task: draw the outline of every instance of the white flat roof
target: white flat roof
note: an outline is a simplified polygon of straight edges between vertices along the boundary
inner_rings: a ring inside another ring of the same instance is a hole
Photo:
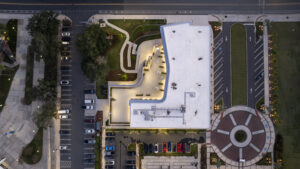
[[[209,128],[210,124],[210,64],[211,54],[212,32],[209,25],[205,26],[192,25],[189,23],[179,23],[175,24],[165,25],[161,27],[161,31],[167,66],[167,74],[164,99],[160,100],[130,100],[130,126],[136,128],[183,128],[202,129]]]

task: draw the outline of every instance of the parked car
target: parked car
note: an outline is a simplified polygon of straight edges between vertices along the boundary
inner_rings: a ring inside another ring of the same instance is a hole
[[[94,159],[95,158],[95,154],[85,154],[85,156],[83,157],[90,159]]]
[[[61,36],[65,37],[66,36],[70,36],[70,32],[62,32]]]
[[[61,51],[61,56],[70,56],[70,52],[63,51],[62,53]]]
[[[82,108],[86,110],[93,110],[94,109],[93,105],[83,105]]]
[[[105,155],[105,159],[113,159],[113,156],[111,155]]]
[[[149,144],[149,153],[153,153],[153,145],[151,144]]]
[[[171,142],[168,142],[168,152],[171,152],[172,150]]]
[[[93,129],[85,129],[85,133],[88,134],[94,134],[95,132],[95,130]]]
[[[69,61],[70,59],[70,57],[68,56],[61,56],[61,61]]]
[[[117,135],[113,132],[106,132],[106,136],[114,136]]]
[[[91,104],[95,103],[95,100],[93,99],[85,99],[84,102],[86,104]]]
[[[66,145],[62,146],[59,146],[59,150],[67,150],[68,148],[68,146]]]
[[[184,143],[182,143],[181,150],[184,154],[185,152],[186,144]]]
[[[93,159],[84,159],[84,163],[94,163],[96,161]]]
[[[107,160],[105,163],[105,165],[114,165],[115,163],[115,161],[113,160]]]
[[[59,119],[69,119],[70,117],[70,116],[66,114],[64,115],[59,115]]]
[[[87,123],[94,123],[94,119],[85,119],[84,122]]]
[[[69,66],[61,66],[61,70],[63,71],[67,71],[70,70],[71,67]]]
[[[126,163],[129,164],[136,164],[136,161],[134,160],[127,160]]]
[[[70,134],[70,131],[68,130],[60,130],[59,133],[62,134]]]
[[[154,147],[154,153],[158,153],[158,144],[155,144]]]
[[[115,151],[115,146],[106,146],[105,149],[107,151]]]
[[[58,114],[69,114],[70,113],[70,109],[60,109],[62,110],[58,110]]]
[[[148,144],[144,143],[144,153],[148,153]]]
[[[71,37],[62,37],[61,40],[65,42],[70,42],[71,41]]]
[[[177,152],[181,152],[181,143],[177,143]]]
[[[85,138],[84,143],[91,144],[95,144],[96,142],[96,140],[92,139],[86,139]]]
[[[69,45],[71,43],[67,41],[62,41],[62,45]]]
[[[63,27],[62,29],[62,33],[63,32],[71,31],[71,27]]]
[[[163,152],[167,152],[167,143],[165,141],[163,144]]]
[[[105,156],[115,155],[114,154],[116,153],[113,151],[105,151]]]
[[[70,81],[68,80],[61,80],[60,83],[62,86],[69,85],[70,83]]]
[[[105,169],[113,169],[114,167],[115,166],[109,165],[105,165]]]
[[[257,81],[264,77],[264,72],[261,72],[257,77],[256,75],[255,81]]]
[[[128,165],[127,164],[126,169],[136,169],[136,166],[134,165]]]
[[[96,92],[96,90],[94,89],[86,89],[88,90],[84,90],[84,94],[95,94]]]
[[[61,51],[70,51],[71,49],[69,46],[65,45],[64,44],[61,48]]]
[[[134,151],[128,151],[127,154],[129,156],[135,156],[136,154],[136,152]]]
[[[116,139],[113,137],[106,137],[105,140],[108,141],[114,141]]]

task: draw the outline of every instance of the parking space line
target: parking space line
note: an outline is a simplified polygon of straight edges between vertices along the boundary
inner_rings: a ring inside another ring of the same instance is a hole
[[[219,71],[219,69],[220,71],[223,66],[223,62],[219,67],[218,65],[218,68],[214,71],[215,73]]]
[[[215,91],[216,94],[223,86],[223,84],[221,84]]]
[[[63,98],[60,100],[64,101],[62,100],[72,100],[72,98],[68,99],[70,98],[66,99],[68,98]]]
[[[215,67],[222,61],[223,61],[224,58],[222,56],[214,65]]]
[[[256,49],[254,51],[255,54],[263,45],[263,42],[260,46],[256,47]],[[262,51],[263,51],[263,50],[262,49]]]
[[[264,88],[263,88],[258,92],[257,93],[255,96],[256,99],[264,90]]]
[[[258,65],[254,71],[255,73],[264,65],[263,62],[259,65],[259,67]]]
[[[224,91],[222,89],[216,97],[215,96],[215,101],[217,99],[222,95]],[[215,94],[217,94],[216,92]]]
[[[264,59],[263,58],[263,57],[259,58],[254,64],[255,66]]]
[[[254,84],[255,86],[263,80],[263,78],[261,78],[261,79],[256,81]]]
[[[220,57],[223,52],[223,50],[221,51],[214,57],[214,61],[218,59],[219,55]]]
[[[220,35],[221,37],[222,32],[221,32],[213,39],[215,40],[219,38]]]
[[[214,84],[215,88],[223,79],[223,77],[221,77],[220,80],[216,81],[218,82]]]
[[[255,92],[256,91],[265,83],[261,83],[255,88]]]
[[[255,61],[257,57],[261,55],[264,51],[262,49],[259,53],[255,54],[254,60],[255,58]]]
[[[214,76],[214,80],[215,80],[223,73],[223,69],[220,73],[219,72],[217,76]],[[216,74],[215,72],[214,74]]]

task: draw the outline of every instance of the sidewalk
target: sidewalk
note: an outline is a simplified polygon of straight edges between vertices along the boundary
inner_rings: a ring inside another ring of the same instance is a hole
[[[32,15],[4,14],[0,14],[0,19],[19,19],[18,22],[17,47],[16,54],[16,63],[19,64],[19,68],[15,75],[7,98],[6,103],[0,115],[0,146],[1,150],[0,153],[0,157],[5,157],[7,165],[14,169],[37,169],[46,168],[45,165],[46,156],[43,156],[41,161],[35,165],[28,165],[24,163],[19,163],[18,161],[23,149],[33,138],[38,129],[37,128],[31,118],[33,113],[41,103],[37,102],[33,102],[30,106],[21,104],[21,101],[24,96],[25,83],[26,75],[26,60],[27,48],[31,41],[31,38],[26,29],[26,25],[28,24],[28,19]],[[34,79],[33,84],[37,84],[37,78],[43,78],[43,71],[44,67],[43,64],[35,63],[34,70]],[[47,130],[44,133],[44,143],[43,154],[47,154]],[[9,131],[14,131],[14,134],[5,136],[4,133]]]

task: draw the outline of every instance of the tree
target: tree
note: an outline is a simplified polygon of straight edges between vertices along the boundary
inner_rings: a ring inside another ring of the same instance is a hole
[[[83,61],[81,65],[81,67],[86,76],[90,79],[91,83],[92,82],[96,79],[97,65],[93,62],[90,60],[86,60],[88,61]]]
[[[28,22],[27,28],[32,36],[36,33],[39,32],[43,34],[44,35],[57,35],[59,23],[61,22],[55,18],[59,15],[58,14],[53,12],[54,11],[42,11],[41,13],[35,14],[29,19],[29,24]]]
[[[39,85],[35,87],[34,86],[33,92],[35,96],[38,100],[45,101],[55,101],[56,99],[56,86],[55,82],[51,81],[43,80],[39,80]]]
[[[0,73],[5,70],[5,66],[2,64],[0,64]]]
[[[41,127],[45,128],[49,126],[51,122],[51,120],[54,116],[55,109],[56,107],[55,103],[51,101],[48,101],[44,103],[41,108],[34,112],[33,116],[33,120],[37,126],[38,127],[40,128]]]
[[[83,34],[78,35],[77,40],[77,45],[80,51],[83,55],[85,57],[90,59],[94,61],[101,55],[103,55],[109,46],[109,43],[107,39],[106,38],[106,33],[100,28],[98,24],[95,24],[86,29]]]

